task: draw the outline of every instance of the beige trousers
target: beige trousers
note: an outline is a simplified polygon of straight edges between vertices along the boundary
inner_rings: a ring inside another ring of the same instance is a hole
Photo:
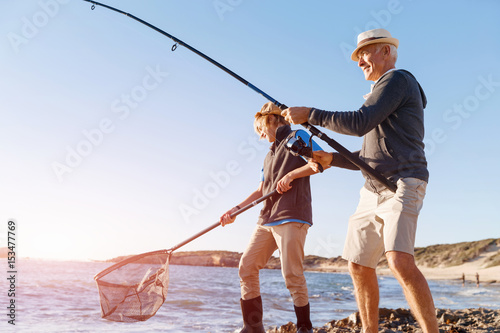
[[[273,226],[265,226],[257,225],[246,249],[241,258],[239,266],[239,271],[242,300],[248,300],[260,296],[259,270],[265,266],[276,249],[279,248],[282,274],[295,306],[300,307],[308,304],[308,292],[305,278],[303,273],[304,245],[309,225],[297,222],[290,222],[281,225]]]

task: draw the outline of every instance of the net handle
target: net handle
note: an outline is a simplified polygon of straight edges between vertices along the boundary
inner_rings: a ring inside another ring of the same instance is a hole
[[[197,238],[221,225],[219,221],[203,230],[171,248],[166,251],[172,252],[192,241]],[[273,191],[263,196],[238,210],[230,215],[231,218],[235,217],[240,214],[260,203],[266,200],[272,196],[279,193],[274,189]]]
[[[102,278],[111,272],[129,263],[150,255],[165,254],[171,255],[173,251],[174,251],[219,226],[221,225],[219,221],[194,235],[180,243],[169,249],[165,250],[154,251],[132,256],[117,263],[109,267],[95,275],[94,279],[98,280]],[[238,210],[230,215],[231,218],[235,217],[240,214],[262,202],[266,200],[276,194],[278,194],[276,189],[271,192],[263,196]]]

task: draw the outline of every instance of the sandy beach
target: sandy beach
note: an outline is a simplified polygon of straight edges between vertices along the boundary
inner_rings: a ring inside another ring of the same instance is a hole
[[[498,266],[487,268],[483,268],[481,263],[475,261],[457,266],[432,268],[424,266],[418,266],[425,277],[430,280],[462,280],[462,274],[465,274],[465,284],[476,284],[476,272],[479,276],[480,284],[500,283],[500,266]],[[348,272],[347,266],[324,266],[313,270],[328,272]],[[385,267],[377,268],[377,274],[382,275],[387,275],[391,276],[393,275],[389,268]]]
[[[424,266],[419,266],[419,268],[427,279],[431,279],[440,280],[444,279],[451,280],[462,280],[462,275],[465,276],[466,285],[472,283],[476,284],[476,273],[478,274],[480,283],[500,283],[500,266],[485,268],[487,259],[492,256],[498,253],[500,246],[492,246],[482,253],[476,258],[461,265],[448,267],[438,267],[432,268]],[[376,271],[380,274],[392,274],[388,268],[380,268]]]
[[[463,264],[454,266],[445,267],[441,266],[435,267],[430,267],[426,265],[417,265],[426,278],[432,280],[462,280],[462,276],[465,275],[465,284],[476,284],[476,272],[479,276],[480,284],[500,283],[500,266],[495,266],[486,268],[487,264],[486,263],[489,258],[497,254],[500,250],[500,246],[489,246],[486,250],[481,253],[477,258],[470,260]],[[312,270],[328,272],[349,272],[345,262],[338,261],[334,264],[322,263],[308,270]],[[377,269],[377,274],[382,275],[392,275],[392,273],[387,266],[379,266]]]

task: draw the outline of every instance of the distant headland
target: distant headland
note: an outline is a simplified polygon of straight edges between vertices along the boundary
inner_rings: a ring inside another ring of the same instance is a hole
[[[476,272],[483,283],[500,283],[500,238],[477,241],[445,244],[415,248],[415,259],[418,266],[426,277],[432,279],[464,279],[468,281],[476,281]],[[208,266],[221,267],[237,267],[242,253],[226,251],[192,251],[188,252],[174,252],[170,260],[170,264],[175,265]],[[306,271],[337,272],[347,272],[347,261],[339,257],[328,258],[312,255],[305,256],[304,265]],[[384,256],[377,267],[378,274],[391,274]],[[270,269],[280,269],[280,259],[272,256],[265,268]],[[107,261],[109,262],[118,262],[130,256],[121,256]]]

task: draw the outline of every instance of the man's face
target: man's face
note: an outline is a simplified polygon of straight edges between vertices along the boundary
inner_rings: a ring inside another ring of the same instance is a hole
[[[375,81],[377,80],[387,71],[386,66],[386,58],[383,51],[384,51],[383,47],[379,44],[370,44],[360,49],[358,53],[359,60],[358,61],[358,65],[362,70],[364,74],[366,80]]]

